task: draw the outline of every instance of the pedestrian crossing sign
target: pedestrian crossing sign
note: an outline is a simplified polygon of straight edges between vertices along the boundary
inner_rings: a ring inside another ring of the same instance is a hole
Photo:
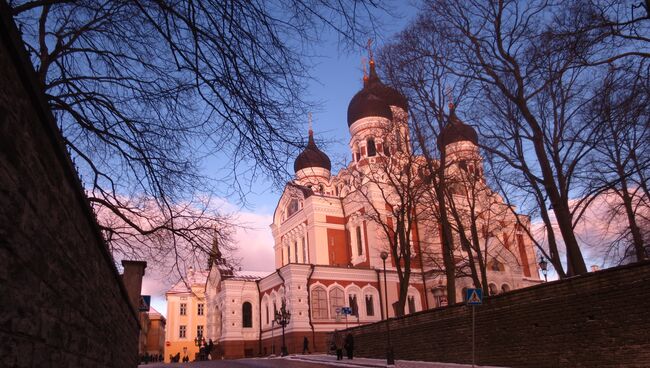
[[[466,290],[466,297],[467,305],[481,305],[482,303],[482,289],[478,288],[471,288]]]

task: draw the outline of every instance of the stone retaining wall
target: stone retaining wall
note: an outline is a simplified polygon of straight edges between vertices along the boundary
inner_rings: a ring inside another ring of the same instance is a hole
[[[0,367],[136,367],[139,324],[106,245],[103,240],[51,114],[45,102],[4,0],[0,1]]]
[[[650,261],[601,271],[561,281],[552,282],[485,298],[484,305],[476,307],[476,349],[477,364],[514,367],[650,367]],[[402,359],[462,363],[471,363],[471,309],[462,304],[422,312],[390,320],[392,342],[396,359]],[[386,326],[384,322],[349,329],[354,334],[356,352],[360,357],[385,358]]]

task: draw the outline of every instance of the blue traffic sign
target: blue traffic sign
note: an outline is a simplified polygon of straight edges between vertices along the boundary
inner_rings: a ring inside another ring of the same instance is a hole
[[[341,309],[341,313],[345,315],[351,315],[352,313],[352,308],[348,307],[344,307]]]
[[[471,288],[466,290],[466,297],[467,305],[481,305],[482,303],[482,289],[478,288]]]
[[[150,310],[151,296],[149,295],[141,295],[140,298],[139,306],[138,310],[142,312],[147,312]]]

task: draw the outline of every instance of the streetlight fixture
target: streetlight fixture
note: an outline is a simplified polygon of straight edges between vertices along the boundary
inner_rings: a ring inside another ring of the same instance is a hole
[[[540,260],[539,265],[540,269],[541,269],[545,279],[545,282],[547,282],[548,263],[544,258],[543,256],[540,256]]]
[[[386,260],[388,257],[388,253],[384,251],[380,252],[380,256],[383,262],[384,278],[384,288],[386,311],[386,317],[387,339],[387,346],[386,357],[388,366],[394,366],[395,362],[394,361],[393,351],[391,343],[390,332],[390,328],[388,314],[388,309],[389,311],[388,304],[387,291],[386,268]]]
[[[285,328],[289,323],[291,317],[291,313],[286,309],[286,301],[283,297],[280,310],[275,312],[275,316],[274,320],[276,324],[280,325],[282,328],[282,340],[281,355],[284,356],[288,355],[288,352],[285,341]]]

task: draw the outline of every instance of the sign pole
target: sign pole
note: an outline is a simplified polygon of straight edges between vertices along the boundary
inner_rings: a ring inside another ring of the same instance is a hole
[[[475,364],[475,305],[472,305],[472,368],[474,368]]]

